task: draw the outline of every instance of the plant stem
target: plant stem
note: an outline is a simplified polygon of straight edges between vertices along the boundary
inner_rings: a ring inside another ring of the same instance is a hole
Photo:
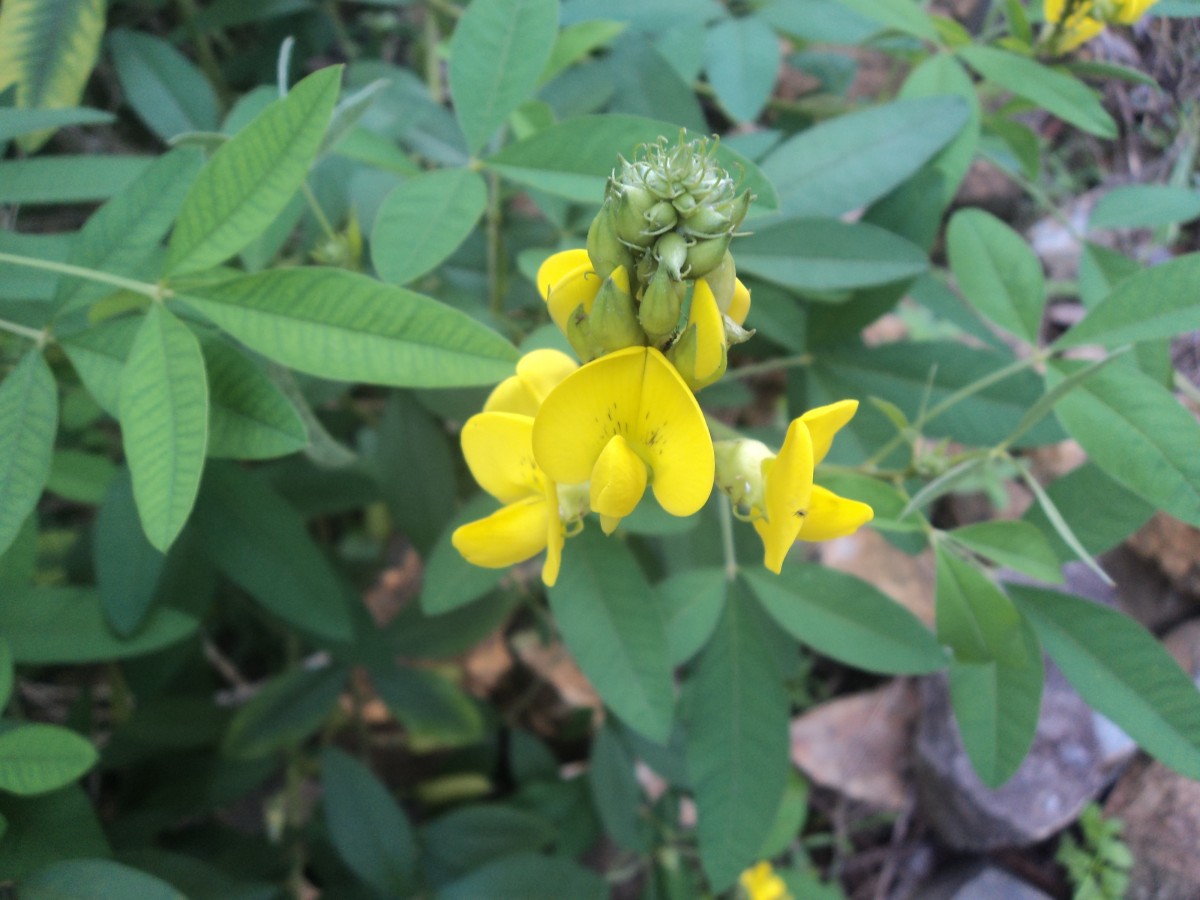
[[[725,560],[725,572],[726,580],[730,582],[736,580],[738,569],[733,532],[732,513],[730,505],[722,500],[718,502],[718,507],[721,525],[722,541]]]
[[[431,2],[427,2],[423,14],[424,64],[426,82],[431,96],[435,103],[439,104],[443,103],[445,99],[441,81],[440,66],[437,54],[437,47],[440,40],[440,33],[435,12],[435,5]]]
[[[502,212],[500,200],[500,183],[498,174],[490,171],[487,176],[488,186],[487,227],[486,232],[486,253],[489,288],[489,307],[496,318],[503,314],[503,303],[505,274],[502,270]]]
[[[30,328],[4,319],[0,319],[0,330],[6,331],[33,341],[40,347],[48,340],[48,335],[47,331]]]
[[[4,263],[49,271],[107,284],[143,295],[159,301],[173,295],[172,291],[161,285],[135,280],[89,268],[48,260],[0,252],[0,263]]]
[[[810,364],[813,358],[811,354],[806,353],[792,356],[778,358],[735,368],[729,369],[728,374],[736,378],[751,377],[779,370],[802,366]]]
[[[306,178],[302,183],[302,191],[314,216],[325,235],[331,240],[336,240],[337,235]]]

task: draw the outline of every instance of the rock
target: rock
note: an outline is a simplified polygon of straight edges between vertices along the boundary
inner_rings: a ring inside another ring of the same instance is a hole
[[[946,677],[929,677],[921,687],[922,711],[917,733],[915,763],[918,798],[924,817],[947,844],[955,848],[979,851],[1038,843],[1070,824],[1108,780],[1104,751],[1094,731],[1093,713],[1054,666],[1048,666],[1039,724],[1030,752],[1012,779],[996,791],[988,788],[977,778],[964,749],[953,716]]]
[[[897,679],[878,689],[856,694],[819,705],[795,720],[791,728],[791,757],[794,763],[817,783],[876,808],[899,811],[906,806],[912,787],[907,775],[910,739],[918,710],[918,693],[912,681]]]
[[[913,894],[910,900],[1052,900],[1046,894],[1004,870],[990,865],[975,864],[964,866],[941,874]]]
[[[1185,777],[1147,759],[1140,759],[1122,776],[1105,806],[1106,815],[1119,817],[1125,824],[1123,836],[1135,859],[1126,900],[1194,900],[1200,896],[1200,856],[1197,852],[1197,837],[1200,833],[1200,782]]]
[[[1146,525],[1131,537],[1130,545],[1138,555],[1153,560],[1162,571],[1174,589],[1193,598],[1200,596],[1200,530],[1161,512],[1154,515]]]

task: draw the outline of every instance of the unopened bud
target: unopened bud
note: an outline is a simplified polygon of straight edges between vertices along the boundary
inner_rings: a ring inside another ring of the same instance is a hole
[[[591,342],[600,348],[600,355],[628,347],[645,344],[645,335],[639,325],[633,299],[629,291],[629,277],[625,267],[618,267],[603,284],[595,299],[589,319]]]
[[[646,213],[660,200],[651,191],[635,186],[622,186],[620,195],[615,208],[615,224],[617,236],[628,244],[640,247],[649,246],[654,240],[654,236],[646,231]]]
[[[678,328],[685,287],[683,283],[673,281],[664,268],[659,268],[648,285],[642,298],[638,313],[638,319],[651,344],[660,344],[669,338]]]
[[[660,266],[665,269],[673,280],[682,281],[689,251],[685,238],[674,232],[670,232],[658,238],[654,248],[654,254]]]
[[[731,229],[731,223],[728,217],[720,211],[710,206],[702,206],[695,209],[693,213],[686,217],[680,230],[685,234],[702,238],[713,238],[729,233]]]
[[[686,265],[688,269],[689,277],[696,278],[703,277],[720,265],[728,249],[731,238],[728,234],[718,238],[696,240],[686,251]]]
[[[586,363],[602,355],[604,350],[592,339],[590,318],[581,303],[571,314],[568,319],[565,331],[567,339],[580,360]]]
[[[737,283],[736,266],[732,255],[727,249],[720,263],[704,276],[704,280],[708,283],[719,310],[723,313],[727,313],[732,304]]]
[[[697,392],[719,380],[725,373],[727,366],[727,351],[722,341],[718,365],[709,372],[698,372],[697,361],[701,354],[699,331],[695,324],[688,327],[666,354],[692,392]]]
[[[653,235],[658,235],[673,228],[678,220],[678,215],[673,205],[666,201],[659,201],[646,212],[645,216],[647,232]]]
[[[632,267],[633,262],[631,253],[618,238],[614,223],[614,206],[611,200],[605,203],[589,227],[587,238],[587,253],[597,275],[602,278],[606,278],[618,266]]]
[[[747,514],[756,508],[761,509],[765,507],[765,478],[762,465],[776,456],[760,441],[745,439],[714,442],[715,468],[715,482],[718,488],[729,496],[736,509]]]

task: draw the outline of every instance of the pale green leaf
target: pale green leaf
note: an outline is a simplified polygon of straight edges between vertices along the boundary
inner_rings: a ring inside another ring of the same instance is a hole
[[[1118,347],[1125,344],[1162,338],[1168,338],[1200,328],[1200,294],[1195,287],[1200,281],[1200,253],[1192,253],[1130,275],[1119,282],[1108,296],[1092,308],[1085,317],[1056,342],[1061,347],[1100,344],[1107,347]]]
[[[774,31],[758,16],[725,19],[707,29],[705,41],[705,71],[720,103],[737,122],[749,122],[757,118],[770,96],[777,78],[781,54],[779,40]]]
[[[697,810],[697,832],[702,865],[714,890],[728,889],[740,872],[752,864],[772,825],[772,815],[785,788],[788,772],[788,698],[764,631],[765,621],[744,583],[738,581],[728,585],[726,605],[714,633],[698,659],[688,684],[686,735],[686,760]]]
[[[124,365],[119,394],[119,409],[124,448],[133,480],[134,494],[144,530],[152,546],[165,553],[189,517],[198,490],[206,452],[209,399],[203,358],[199,343],[191,331],[160,304],[152,304],[137,334]]]
[[[0,733],[0,789],[23,796],[47,793],[72,782],[93,766],[97,760],[97,751],[90,741],[73,731],[56,725],[36,723],[20,725]]]
[[[443,387],[493,383],[511,374],[517,354],[509,342],[465,314],[416,293],[340,269],[296,268],[274,270],[187,291],[186,301],[248,347],[293,369],[331,379],[403,386]]]
[[[1088,221],[1089,229],[1120,228],[1146,228],[1188,222],[1200,216],[1200,190],[1164,185],[1130,185],[1109,190],[1094,206]]]
[[[0,109],[0,143],[6,142],[14,138],[42,130],[71,125],[99,125],[110,124],[115,118],[111,113],[85,107],[66,107],[53,109],[34,109],[4,108]]]
[[[763,162],[763,171],[778,190],[781,209],[793,216],[835,216],[867,206],[901,184],[955,138],[972,117],[969,103],[959,96],[941,96],[897,101],[879,107],[843,115],[803,131],[773,150]]]
[[[186,196],[169,245],[166,268],[173,276],[199,271],[216,266],[248,245],[280,214],[303,183],[328,126],[339,89],[341,66],[330,66],[307,77],[293,88],[287,97],[273,103],[214,153]]]
[[[60,155],[0,161],[0,204],[50,205],[104,201],[124,189],[143,173],[153,159],[147,156],[87,155]]]
[[[227,457],[241,459],[264,459],[287,455],[308,446],[308,432],[300,415],[280,388],[247,355],[220,338],[212,337],[201,342],[210,393],[210,414],[207,452],[210,457]]]
[[[95,64],[105,23],[105,0],[6,0],[0,13],[0,91],[16,85],[16,106],[24,108],[57,108],[77,106]],[[31,154],[41,147],[53,132],[49,130],[23,137],[20,145]]]
[[[371,259],[381,279],[392,284],[407,284],[443,263],[472,232],[487,203],[487,187],[481,175],[468,169],[434,171],[408,179],[400,184],[385,197],[377,213],[371,233]]]
[[[9,548],[26,518],[35,508],[49,475],[58,420],[57,388],[53,374],[37,348],[27,353],[0,383],[0,554]]]
[[[592,52],[611,43],[627,26],[625,22],[605,19],[590,19],[586,21],[574,23],[562,29],[556,38],[545,67],[538,79],[540,85],[546,84],[574,63],[583,59]]]
[[[1161,763],[1192,779],[1200,778],[1200,694],[1187,674],[1152,635],[1127,616],[1080,598],[1045,589],[1014,585],[1008,591],[1032,624],[1048,653],[1085,700],[1099,712],[1109,717]]]
[[[47,490],[73,502],[99,505],[118,470],[115,464],[106,456],[75,450],[56,450],[53,456],[50,474],[46,484]]]
[[[912,0],[839,0],[840,3],[859,15],[873,20],[892,29],[932,42],[939,42],[939,36],[932,20],[924,11],[921,4]]]
[[[753,234],[738,239],[736,245],[738,270],[797,291],[837,291],[878,285],[908,279],[928,269],[927,256],[919,247],[884,229],[864,223],[845,223],[828,219],[795,219],[755,230]]]
[[[217,130],[219,123],[218,100],[212,86],[201,72],[171,44],[152,35],[119,28],[109,34],[109,41],[118,80],[128,102],[143,121],[165,141],[187,132],[211,132]]]
[[[1005,223],[981,209],[964,209],[953,215],[947,233],[947,246],[950,263],[961,292],[980,312],[994,323],[1033,344],[1037,343],[1045,300],[1045,282],[1040,260],[1022,237]]]
[[[905,608],[867,583],[853,576],[820,566],[788,563],[780,575],[754,569],[744,572],[744,577],[759,600],[777,623],[796,638],[821,653],[853,666],[883,673],[925,673],[943,669],[947,662],[946,656],[931,632]]]
[[[0,606],[0,631],[7,639],[17,663],[40,664],[81,664],[127,658],[154,652],[179,641],[196,631],[199,623],[196,619],[175,609],[163,608],[152,613],[139,631],[129,639],[121,639],[108,628],[100,599],[95,591],[77,588],[28,588],[23,591],[11,592]]]
[[[449,84],[459,122],[466,137],[470,154],[478,153],[510,114],[531,96],[550,55],[557,31],[558,7],[556,0],[473,0],[457,24],[450,45]]]
[[[665,742],[672,727],[674,692],[667,639],[659,607],[646,599],[651,590],[631,552],[620,543],[607,538],[596,529],[589,529],[566,545],[560,576],[549,592],[550,604],[566,644],[579,665],[607,705],[629,726],[657,743]]]
[[[951,531],[948,536],[966,548],[994,562],[1046,582],[1057,583],[1063,580],[1060,563],[1045,534],[1029,522],[1018,520],[996,520],[965,525]]]
[[[1117,134],[1116,124],[1104,108],[1096,94],[1082,82],[1062,71],[1051,68],[1032,59],[994,47],[972,45],[958,51],[960,56],[981,75],[1001,87],[1042,107],[1052,114],[1098,137],[1115,138]]]

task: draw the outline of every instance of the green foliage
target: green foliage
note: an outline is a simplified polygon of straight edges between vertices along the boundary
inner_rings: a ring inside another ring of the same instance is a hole
[[[1082,840],[1077,840],[1073,834],[1064,834],[1055,857],[1056,861],[1065,868],[1072,884],[1074,900],[1117,900],[1126,896],[1134,857],[1121,838],[1123,824],[1120,820],[1105,818],[1099,806],[1090,803],[1080,815],[1079,824]]]

